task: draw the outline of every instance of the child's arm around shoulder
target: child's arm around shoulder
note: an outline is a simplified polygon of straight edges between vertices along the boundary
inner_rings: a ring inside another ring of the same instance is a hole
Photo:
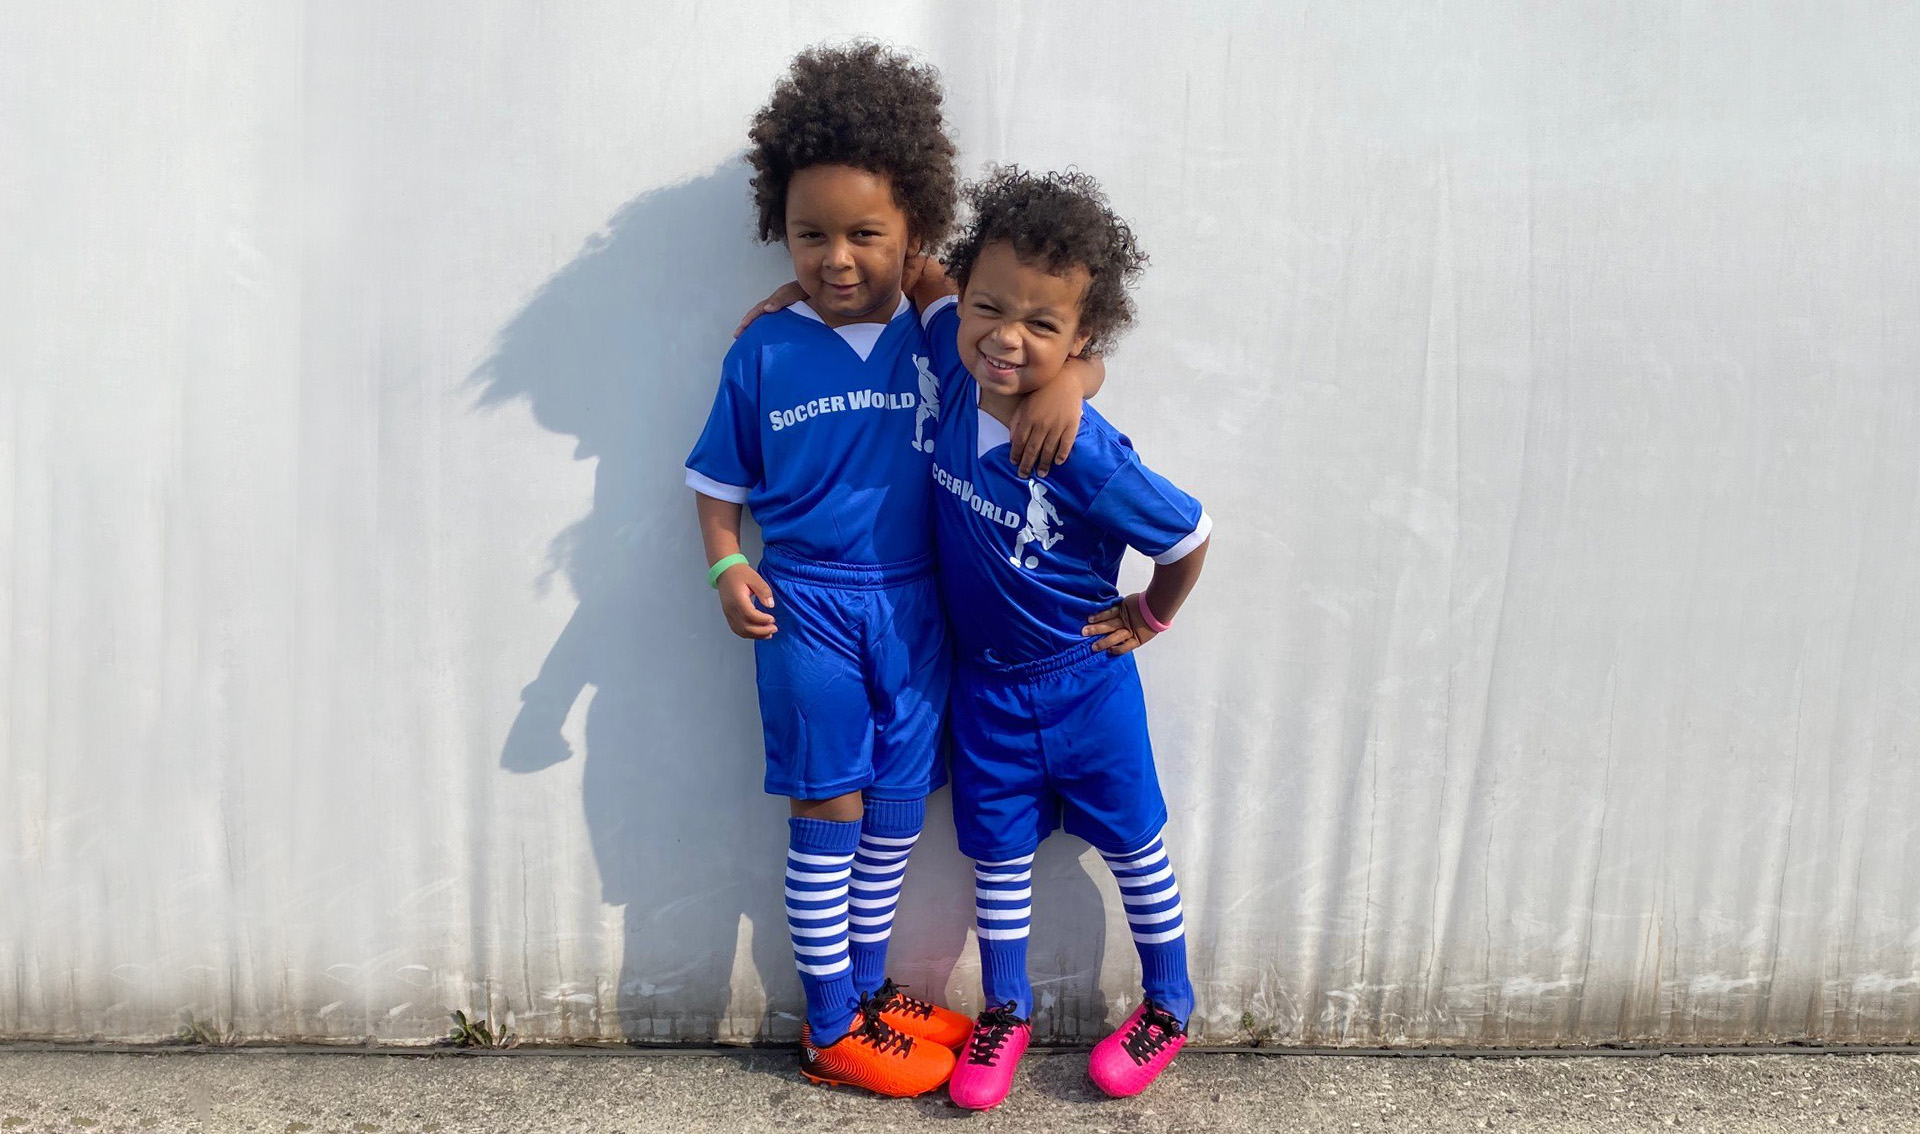
[[[1094,396],[1104,383],[1104,362],[1096,356],[1070,358],[1053,381],[1024,397],[1010,422],[1011,458],[1021,478],[1036,474],[1045,478],[1054,465],[1065,462],[1079,430],[1083,401]],[[909,264],[909,297],[922,313],[947,296],[957,296],[960,291],[938,260],[924,256]]]
[[[796,302],[811,298],[796,281],[789,281],[779,287],[764,300],[756,304],[745,313],[733,332],[733,337],[737,340],[755,320],[764,315],[782,310]]]
[[[1066,462],[1077,438],[1085,400],[1092,398],[1104,384],[1105,364],[1098,355],[1069,358],[1052,381],[1027,395],[1017,407],[1009,426],[1012,447],[1011,458],[1022,478],[1034,474],[1045,478],[1055,465]]]

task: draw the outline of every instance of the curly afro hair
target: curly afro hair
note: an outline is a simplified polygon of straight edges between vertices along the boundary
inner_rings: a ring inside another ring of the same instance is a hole
[[[962,190],[974,215],[947,255],[948,272],[964,291],[976,260],[987,245],[1006,240],[1020,262],[1063,276],[1077,265],[1085,268],[1091,278],[1080,304],[1079,330],[1091,335],[1084,352],[1101,355],[1134,322],[1135,312],[1129,293],[1148,261],[1127,224],[1114,213],[1095,179],[1078,171],[1030,173],[1013,166],[992,167],[986,177]]]
[[[946,135],[941,109],[943,95],[937,70],[883,44],[862,42],[843,47],[816,46],[800,53],[750,127],[751,148],[745,156],[755,171],[752,184],[760,241],[773,242],[784,239],[786,199],[790,180],[796,172],[820,164],[844,165],[886,177],[916,241],[931,249],[945,239],[954,218],[957,178],[954,145]]]

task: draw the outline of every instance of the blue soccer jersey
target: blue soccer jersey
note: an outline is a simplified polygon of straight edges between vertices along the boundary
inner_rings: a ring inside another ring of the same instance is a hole
[[[745,504],[761,527],[766,544],[808,561],[857,565],[889,565],[925,556],[933,545],[926,469],[939,413],[938,392],[921,327],[905,298],[890,323],[830,328],[803,302],[756,319],[728,350],[714,407],[686,466],[686,484],[703,495]]]
[[[979,408],[978,390],[960,362],[955,344],[959,321],[955,306],[945,303],[929,308],[927,338],[946,410],[939,423],[933,463],[935,528],[942,593],[960,659],[995,669],[1051,658],[1075,647],[1089,649],[1081,630],[1088,617],[1118,600],[1117,575],[1124,548],[1131,546],[1161,563],[1176,562],[1206,540],[1212,524],[1198,501],[1143,465],[1129,441],[1090,406],[1085,409],[1071,456],[1044,478],[1020,479],[1010,458],[1010,438],[1006,426]]]

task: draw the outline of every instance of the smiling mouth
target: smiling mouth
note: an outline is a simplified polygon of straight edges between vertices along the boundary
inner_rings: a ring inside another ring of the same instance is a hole
[[[980,357],[983,363],[991,375],[996,377],[1010,379],[1015,377],[1019,368],[1018,364],[1003,362],[983,353]]]

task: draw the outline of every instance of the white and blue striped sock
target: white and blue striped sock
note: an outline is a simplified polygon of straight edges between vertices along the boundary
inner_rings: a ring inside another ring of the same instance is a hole
[[[1031,882],[1033,854],[997,861],[975,860],[976,933],[981,957],[983,990],[988,1007],[1014,1002],[1016,1015],[1023,1019],[1032,1018],[1033,998],[1027,968],[1028,941],[1031,925]]]
[[[897,906],[910,855],[924,825],[925,800],[901,801],[868,799],[865,804],[858,847],[852,863],[849,939],[853,981],[857,995],[877,992],[886,977],[886,958]]]
[[[860,825],[855,822],[841,822],[795,817],[790,819],[790,840],[785,877],[785,907],[798,970],[806,997],[812,1042],[822,1047],[837,1040],[848,1032],[857,1007],[848,948],[848,887]]]
[[[1143,983],[1146,994],[1184,1024],[1193,1010],[1194,998],[1186,964],[1183,909],[1175,876],[1160,834],[1143,846],[1120,854],[1102,853],[1117,881],[1133,938],[1143,966]]]

